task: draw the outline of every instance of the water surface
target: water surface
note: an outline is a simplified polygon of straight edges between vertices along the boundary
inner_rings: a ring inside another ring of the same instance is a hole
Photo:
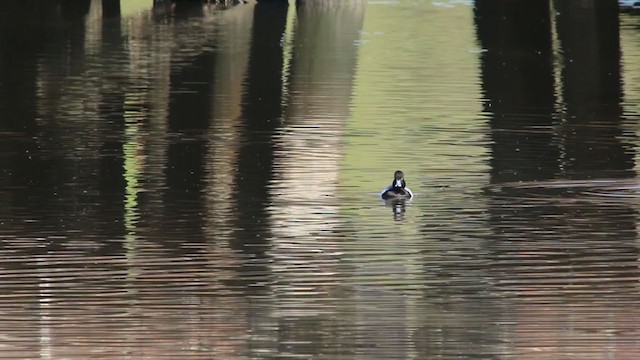
[[[224,359],[630,359],[638,356],[638,203],[640,184],[636,177],[640,78],[637,13],[619,14],[615,1],[560,2],[430,1],[350,1],[320,0],[296,7],[266,3],[229,6],[132,2],[114,8],[94,1],[7,1],[0,12],[0,307],[0,358],[83,359],[219,358]],[[416,199],[387,205],[377,197],[396,169],[403,169]]]

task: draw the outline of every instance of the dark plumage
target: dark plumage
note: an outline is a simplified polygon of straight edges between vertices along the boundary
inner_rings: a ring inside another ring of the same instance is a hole
[[[409,199],[414,196],[411,190],[406,186],[406,182],[404,179],[404,173],[398,169],[394,174],[394,178],[391,185],[387,187],[382,191],[380,195],[382,199]]]

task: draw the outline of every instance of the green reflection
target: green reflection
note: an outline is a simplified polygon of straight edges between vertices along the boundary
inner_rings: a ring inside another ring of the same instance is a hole
[[[142,162],[140,151],[139,119],[143,116],[139,110],[126,110],[124,114],[125,120],[125,142],[123,145],[124,167],[124,177],[126,182],[124,208],[125,241],[126,257],[129,262],[133,262],[135,255],[137,238],[136,233],[137,224],[139,219],[138,196],[140,189],[140,169]],[[138,109],[142,108],[144,94],[139,94],[128,92],[125,99],[125,108],[134,109]],[[129,267],[129,275],[135,277],[138,271],[135,267]]]
[[[124,160],[124,176],[126,181],[125,204],[125,226],[129,234],[135,233],[135,224],[138,216],[137,211],[138,203],[137,198],[140,187],[139,182],[139,174],[138,165],[140,160],[137,154],[139,145],[138,142],[138,128],[136,123],[132,121],[127,121],[125,132],[126,142],[123,146]],[[126,117],[129,112],[124,112]]]
[[[629,133],[640,135],[640,130],[637,125],[637,118],[640,114],[640,82],[640,44],[637,40],[640,33],[636,14],[625,13],[620,15],[620,33],[623,88],[623,109],[626,121],[624,122],[625,126]],[[636,151],[635,156],[636,171],[640,171],[640,152]]]
[[[425,255],[415,250],[431,243],[433,252],[448,251],[446,245],[436,240],[430,231],[435,226],[441,229],[454,229],[465,223],[461,210],[469,207],[483,208],[478,192],[488,181],[488,156],[487,125],[482,115],[482,98],[479,80],[479,58],[481,51],[476,42],[472,7],[464,5],[451,7],[415,6],[408,2],[397,4],[368,4],[361,40],[354,45],[360,47],[351,116],[344,135],[344,155],[340,173],[341,215],[351,223],[345,226],[351,237],[341,245],[346,252],[360,255],[351,262],[356,269],[352,279],[353,283],[411,291],[421,289],[429,280],[424,279]],[[396,216],[395,209],[382,203],[378,196],[380,189],[390,184],[395,169],[404,170],[410,188],[418,195],[407,204],[404,216]],[[451,241],[459,240],[460,232],[439,230],[441,236],[449,236]],[[475,246],[474,241],[467,241],[465,246]],[[444,191],[440,185],[452,186]]]
[[[121,12],[121,16],[125,17],[128,16],[135,15],[143,11],[151,10],[153,6],[153,0],[124,0],[120,2]]]
[[[364,193],[376,192],[390,181],[394,170],[401,169],[406,172],[410,187],[420,193],[428,191],[425,187],[437,179],[447,178],[457,173],[484,174],[488,168],[484,160],[488,151],[484,145],[484,122],[478,119],[481,108],[478,67],[479,50],[476,43],[473,21],[472,7],[463,5],[447,8],[432,6],[417,7],[408,2],[395,5],[370,4],[367,9],[360,49],[352,116],[346,132],[346,150],[341,177],[345,193],[359,196]]]
[[[287,13],[287,17],[284,37],[283,42],[283,56],[282,79],[282,99],[283,105],[286,105],[290,95],[288,86],[289,84],[289,78],[291,74],[291,63],[293,55],[293,47],[294,27],[296,15],[295,1],[289,2],[289,9]]]

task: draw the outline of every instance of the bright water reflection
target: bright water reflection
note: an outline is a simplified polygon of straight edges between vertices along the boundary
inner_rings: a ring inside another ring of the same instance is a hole
[[[358,1],[318,0],[297,8],[267,3],[220,6],[131,1],[119,9],[99,0],[35,2],[3,1],[0,21],[0,273],[0,358],[143,358],[514,359],[571,359],[636,358],[638,354],[638,257],[636,160],[640,50],[636,43],[639,20],[635,13],[619,15],[613,1],[561,2],[432,1]],[[410,202],[386,206],[376,195],[399,167],[418,196]]]

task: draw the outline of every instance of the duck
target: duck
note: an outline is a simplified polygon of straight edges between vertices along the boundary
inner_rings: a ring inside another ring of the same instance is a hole
[[[397,170],[394,174],[394,178],[391,185],[384,188],[380,194],[381,198],[385,200],[394,199],[410,199],[414,197],[413,192],[406,186],[406,182],[404,178],[404,174],[402,170]]]

